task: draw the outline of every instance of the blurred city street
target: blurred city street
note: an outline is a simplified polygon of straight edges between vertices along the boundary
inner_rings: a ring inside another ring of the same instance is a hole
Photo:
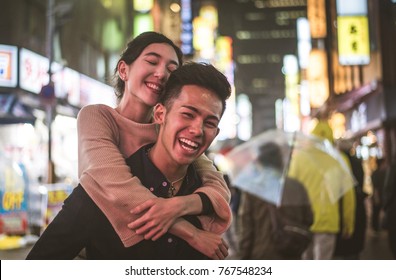
[[[248,192],[253,184],[246,179],[253,179],[258,194],[265,188],[271,195],[260,197],[278,205],[282,201],[283,189],[289,179],[296,180],[313,194],[309,201],[317,209],[326,207],[323,198],[329,196],[324,223],[314,222],[329,228],[315,228],[316,224],[308,224],[304,227],[320,234],[335,233],[342,227],[347,237],[356,227],[355,235],[360,234],[359,251],[364,240],[365,246],[358,259],[365,260],[393,260],[386,230],[373,231],[381,225],[378,213],[386,209],[387,221],[396,221],[396,84],[396,0],[311,0],[164,0],[142,1],[120,0],[48,0],[20,1],[2,1],[0,20],[0,260],[24,260],[38,237],[27,234],[39,232],[52,221],[75,186],[81,183],[84,187],[103,190],[103,196],[92,200],[99,204],[110,196],[114,205],[129,205],[122,200],[130,197],[122,193],[115,195],[107,186],[140,187],[130,175],[136,175],[133,168],[114,169],[134,152],[135,145],[152,144],[155,134],[147,129],[153,120],[151,107],[160,99],[160,91],[168,90],[167,79],[186,61],[210,63],[223,73],[230,85],[231,96],[223,107],[216,137],[206,152],[218,170],[229,176],[228,187]],[[264,145],[270,142],[284,145],[279,157],[268,156],[261,166],[256,164]],[[167,41],[151,42],[137,48],[132,42],[146,32],[166,37]],[[257,139],[271,130],[291,135],[280,140],[271,134],[259,145]],[[89,105],[102,117],[78,118]],[[267,215],[252,225],[259,229],[254,236],[263,237],[261,226],[270,221]],[[247,201],[249,211],[245,222],[257,217],[258,207]],[[233,241],[228,259],[238,259],[230,229],[223,236]],[[260,240],[245,251],[270,252],[259,248],[264,242]],[[136,96],[145,102],[143,106],[145,113],[134,109]],[[227,159],[238,147],[247,143],[246,152]],[[149,52],[159,61],[144,59],[146,46],[158,50]],[[157,53],[170,46],[174,50],[168,59]],[[232,212],[237,216],[240,199],[236,194]],[[306,136],[320,138],[320,151]],[[337,164],[320,154],[326,149],[328,155],[336,155]],[[129,211],[114,216],[116,220],[130,215],[129,208],[115,208]],[[228,205],[225,199],[221,207],[212,211],[218,214]],[[237,172],[246,168],[247,172],[237,180]],[[207,179],[205,168],[201,177],[204,187]],[[272,173],[266,172],[278,164],[281,168]],[[354,202],[352,189],[355,184],[358,188]],[[153,95],[150,103],[140,96]],[[143,203],[135,196],[131,205]],[[15,238],[3,239],[4,235],[20,235]],[[208,194],[209,201],[216,207],[215,199]],[[129,125],[143,133],[132,133]],[[323,176],[315,183],[313,174]],[[315,219],[321,218],[321,211],[316,211]],[[339,249],[349,247],[338,241]],[[322,127],[321,133],[314,132],[316,127]],[[125,223],[117,222],[123,231]],[[135,193],[125,187],[126,194]],[[273,166],[264,166],[275,159]],[[274,239],[262,238],[272,244]],[[345,169],[355,177],[345,175]],[[297,134],[304,135],[298,142]],[[296,204],[296,195],[290,201]],[[239,226],[244,231],[250,227]]]
[[[360,260],[393,260],[389,247],[387,237],[387,233],[383,230],[376,233],[369,229],[367,230],[366,245],[361,255]],[[0,260],[24,260],[30,250],[32,246],[26,246],[28,247],[18,249],[8,250],[0,250]],[[230,255],[229,259],[237,259],[230,251]]]

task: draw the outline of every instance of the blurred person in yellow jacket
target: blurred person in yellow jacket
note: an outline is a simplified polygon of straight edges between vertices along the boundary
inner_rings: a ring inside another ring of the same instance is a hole
[[[314,222],[310,228],[314,235],[312,242],[308,248],[303,254],[303,259],[328,260],[333,258],[336,242],[337,234],[341,231],[344,238],[349,238],[353,233],[355,220],[355,199],[353,187],[353,181],[344,179],[341,172],[337,172],[341,166],[346,166],[350,169],[349,161],[345,155],[338,161],[328,154],[316,148],[312,147],[304,150],[295,151],[290,163],[289,176],[296,179],[302,183],[306,188],[311,202],[314,215]],[[316,136],[327,140],[334,145],[333,133],[327,121],[319,120],[311,133]],[[342,230],[340,226],[341,219],[343,224]],[[340,214],[340,208],[343,210]],[[342,207],[338,203],[342,203]]]

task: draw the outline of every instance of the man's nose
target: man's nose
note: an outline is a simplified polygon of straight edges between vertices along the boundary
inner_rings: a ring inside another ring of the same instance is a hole
[[[196,136],[201,136],[203,133],[203,122],[201,121],[195,120],[197,121],[195,121],[190,125],[189,130],[190,133],[195,135]]]

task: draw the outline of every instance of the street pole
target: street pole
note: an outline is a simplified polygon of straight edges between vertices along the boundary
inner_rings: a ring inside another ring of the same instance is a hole
[[[65,21],[69,15],[73,5],[72,3],[66,3],[55,5],[55,0],[47,0],[47,13],[46,17],[47,21],[46,26],[46,55],[48,59],[49,63],[48,70],[49,81],[47,85],[43,85],[40,94],[41,100],[41,104],[45,107],[46,113],[46,122],[48,129],[48,180],[47,180],[49,184],[55,183],[55,167],[52,158],[52,125],[54,117],[56,114],[56,104],[57,102],[55,94],[55,89],[54,84],[52,80],[52,74],[51,66],[54,59],[53,48],[53,44],[56,21],[59,16],[59,19]]]
[[[54,23],[55,19],[54,10],[54,0],[47,0],[47,15],[46,52],[49,62],[48,73],[49,77],[49,81],[47,87],[47,94],[42,94],[43,99],[46,111],[46,121],[48,129],[48,184],[54,183],[54,164],[52,160],[52,124],[54,109],[55,104],[53,103],[55,100],[53,83],[52,82],[52,75],[51,66],[53,59],[53,43]]]

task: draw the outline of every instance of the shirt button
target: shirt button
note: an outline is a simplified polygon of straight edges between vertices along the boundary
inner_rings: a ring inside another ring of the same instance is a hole
[[[168,238],[167,242],[168,240],[168,243],[172,243],[173,241],[173,239],[172,238]]]
[[[167,186],[167,182],[165,180],[162,184],[162,186],[165,186],[163,187]]]

